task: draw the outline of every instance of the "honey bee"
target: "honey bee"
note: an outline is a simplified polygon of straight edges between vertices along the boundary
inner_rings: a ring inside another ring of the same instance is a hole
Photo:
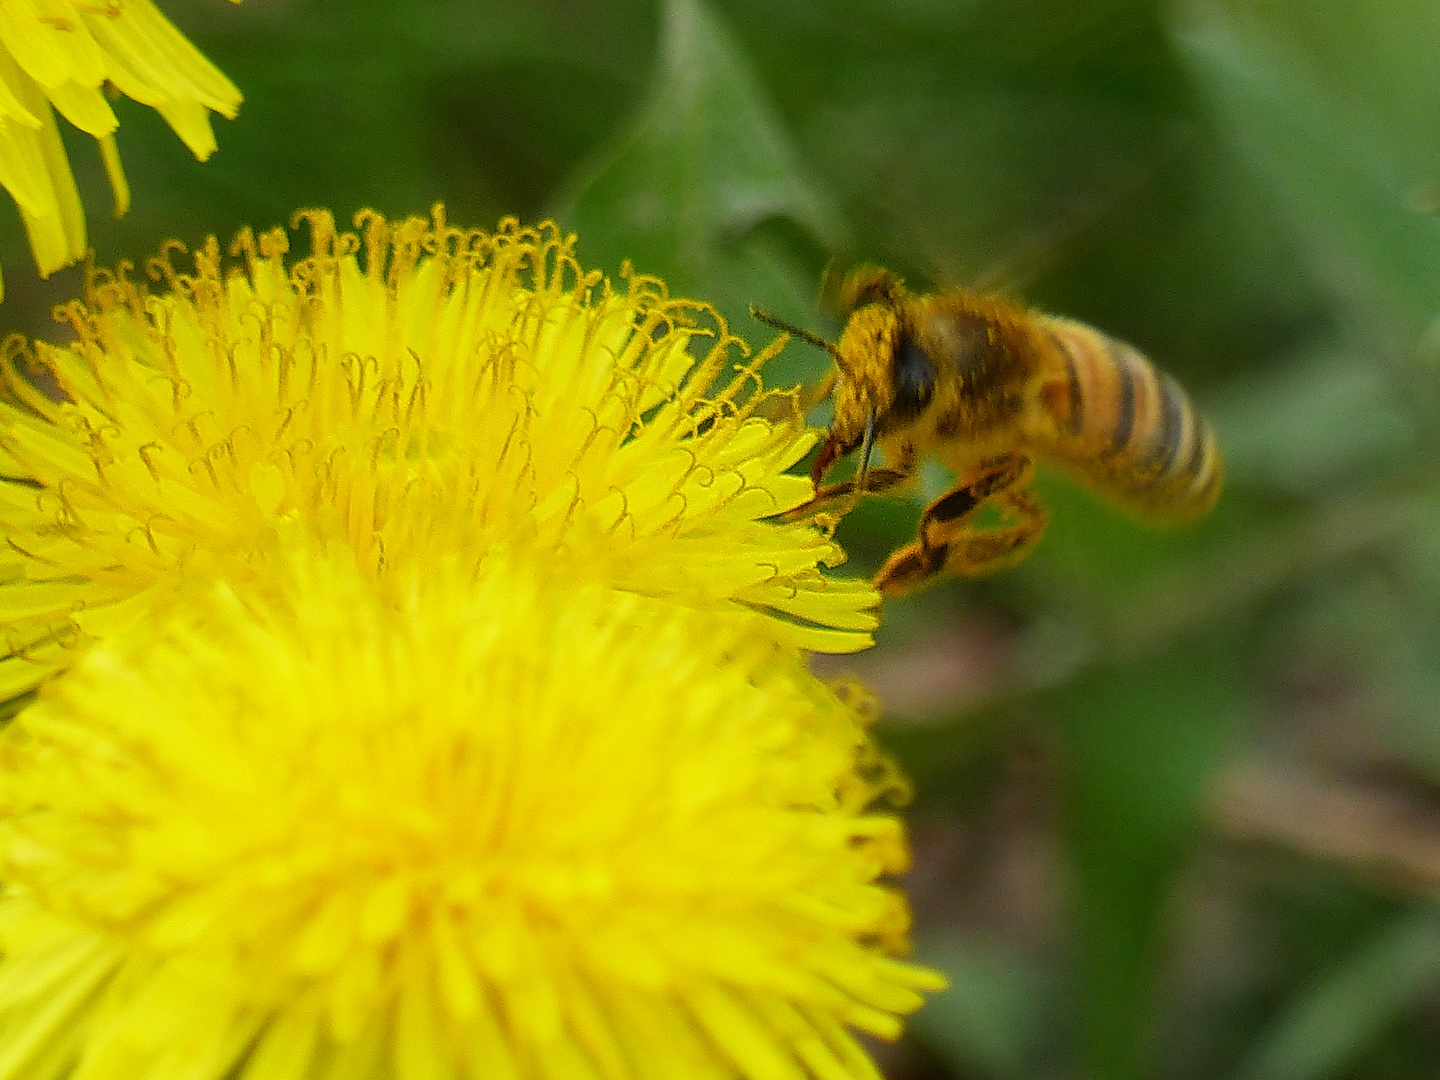
[[[1049,516],[1030,491],[1036,460],[1057,465],[1103,496],[1148,519],[1181,522],[1197,519],[1212,507],[1221,491],[1221,461],[1213,434],[1178,383],[1130,346],[1079,322],[1037,312],[1001,296],[955,290],[929,295],[912,294],[890,271],[867,265],[848,274],[834,291],[835,306],[847,322],[836,344],[752,308],[754,317],[828,352],[835,366],[819,390],[833,399],[834,418],[811,474],[818,493],[802,511],[895,488],[911,478],[922,456],[934,456],[954,470],[958,483],[924,509],[915,541],[893,553],[874,580],[883,595],[903,594],[947,574],[978,576],[1008,567],[1028,554],[1043,532]],[[838,459],[858,450],[861,456],[854,480],[823,487],[824,476]],[[999,511],[999,523],[983,525],[976,520],[987,506]],[[883,449],[886,465],[869,467],[874,447]]]

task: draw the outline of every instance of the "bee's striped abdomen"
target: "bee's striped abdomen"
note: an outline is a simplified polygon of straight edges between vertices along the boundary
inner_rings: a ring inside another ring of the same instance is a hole
[[[1221,487],[1221,463],[1213,434],[1175,379],[1161,372],[1132,347],[1083,324],[1046,316],[1042,321],[1054,353],[1048,365],[1044,399],[1055,426],[1042,452],[1114,500],[1150,516],[1184,519],[1196,518],[1212,507]]]

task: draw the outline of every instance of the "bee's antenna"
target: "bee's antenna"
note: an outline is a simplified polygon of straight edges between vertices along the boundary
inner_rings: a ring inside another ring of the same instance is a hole
[[[751,305],[749,309],[751,316],[758,321],[795,336],[827,353],[842,370],[849,371],[849,366],[845,361],[836,345],[804,329],[779,319],[763,310]]]

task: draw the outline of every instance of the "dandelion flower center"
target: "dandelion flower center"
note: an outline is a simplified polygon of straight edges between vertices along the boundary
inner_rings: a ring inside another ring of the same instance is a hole
[[[305,561],[267,598],[222,583],[173,611],[161,630],[137,626],[94,647],[0,735],[0,869],[0,1070],[18,1080],[69,1074],[77,1080],[162,1076],[302,1080],[312,1076],[426,1078],[875,1077],[851,1030],[891,1037],[939,977],[886,955],[902,944],[908,922],[903,899],[879,879],[905,866],[900,823],[869,808],[888,783],[856,714],[808,674],[795,654],[733,616],[535,575],[496,560],[458,589],[431,572],[397,613],[344,550]]]

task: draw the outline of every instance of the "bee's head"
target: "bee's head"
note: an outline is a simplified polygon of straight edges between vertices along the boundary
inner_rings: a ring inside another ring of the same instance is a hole
[[[830,439],[837,447],[836,456],[842,456],[862,447],[867,430],[874,436],[890,430],[897,401],[896,366],[906,340],[898,311],[884,304],[870,304],[851,315],[835,348],[836,369]]]
[[[831,377],[833,413],[829,434],[811,473],[817,486],[832,462],[859,449],[862,454],[855,488],[862,491],[874,439],[903,427],[922,412],[934,393],[935,367],[910,338],[906,328],[904,294],[899,282],[877,268],[866,268],[847,277],[839,294],[849,318],[836,345],[752,307],[752,315],[761,321],[791,333],[823,350],[833,358],[836,367]]]
[[[826,450],[832,460],[858,449],[862,449],[861,480],[868,465],[869,443],[904,429],[923,414],[933,397],[937,373],[933,362],[915,342],[906,319],[907,308],[897,293],[885,292],[851,314],[835,350],[837,371],[834,393],[834,415]]]

